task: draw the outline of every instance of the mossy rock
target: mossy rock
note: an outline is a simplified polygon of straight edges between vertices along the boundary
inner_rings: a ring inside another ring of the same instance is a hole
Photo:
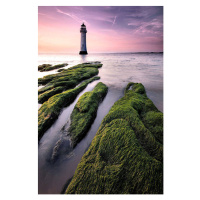
[[[98,68],[102,66],[102,64],[82,64],[74,66],[68,69],[64,69],[59,73],[48,75],[38,79],[39,83],[39,85],[44,85],[46,86],[38,90],[38,103],[42,103],[46,101],[52,96],[54,95],[62,92],[69,89],[72,89],[79,84],[84,80],[88,79],[98,74]]]
[[[69,89],[73,89],[77,84],[77,81],[60,81],[62,82],[53,83],[55,84],[47,85],[47,86],[42,88],[39,90],[38,91],[38,103],[43,103],[49,99],[51,97],[56,94],[58,94],[64,91]]]
[[[52,66],[51,64],[43,64],[38,66],[38,71],[41,71],[46,70],[44,69]]]
[[[66,191],[67,194],[149,194],[163,194],[163,146],[160,139],[163,133],[161,132],[163,124],[162,121],[163,114],[156,108],[150,99],[146,95],[145,89],[143,85],[139,83],[130,83],[125,90],[125,95],[113,105],[109,112],[103,120],[87,152],[84,154]]]
[[[50,97],[56,94],[60,93],[64,91],[64,87],[57,87],[50,90],[47,90],[47,91],[43,93],[38,96],[38,103],[42,103],[41,104],[48,100]]]
[[[64,67],[68,65],[67,63],[62,63],[64,64],[60,64],[52,66],[51,64],[47,64],[39,65],[38,67],[38,71],[42,72],[46,71],[50,71],[56,69]]]
[[[91,92],[87,92],[82,95],[75,106],[73,111],[71,115],[71,122],[69,130],[70,136],[71,134],[72,144],[74,148],[78,142],[85,136],[92,124],[95,119],[98,108],[99,103],[103,100],[107,93],[108,89],[106,85],[101,82],[99,82]]]
[[[77,85],[77,81],[73,80],[71,81],[64,81],[56,82],[52,84],[48,84],[44,87],[38,90],[38,95],[39,95],[49,90],[51,90],[57,87],[62,86],[63,86],[63,90],[66,89],[71,89]]]
[[[63,107],[67,106],[74,101],[78,94],[87,87],[88,84],[96,80],[100,79],[100,77],[94,77],[90,79],[85,81],[82,83],[77,87],[55,95],[48,99],[48,101],[44,102],[38,111],[38,140],[40,140],[44,133],[53,123],[58,117]]]
[[[89,78],[90,78],[91,74],[93,74],[93,76],[98,74],[98,68],[102,67],[102,64],[80,64],[76,65],[67,69],[64,69],[59,73],[48,75],[38,79],[38,84],[41,85],[45,85],[50,82],[52,83],[59,81],[68,81],[77,79],[81,79],[83,80]]]

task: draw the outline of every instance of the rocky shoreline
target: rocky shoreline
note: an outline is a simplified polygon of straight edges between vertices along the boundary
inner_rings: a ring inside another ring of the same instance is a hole
[[[98,68],[102,66],[102,64],[93,64],[95,65],[87,64],[80,64],[56,74],[46,76],[38,79],[39,84],[45,85],[45,87],[39,90],[38,102],[43,103],[38,112],[38,140],[40,140],[44,133],[53,123],[59,115],[62,108],[72,103],[79,93],[84,89],[85,89],[88,84],[96,80],[100,79],[100,77],[96,76],[99,73]],[[64,84],[64,86],[53,87],[57,84]],[[78,85],[81,81],[82,83]],[[71,83],[74,82],[74,84]]]
[[[130,82],[125,89],[124,97],[115,102],[109,112],[104,118],[89,148],[85,153],[80,162],[73,177],[66,190],[66,194],[163,194],[163,113],[158,110],[153,103],[147,96],[144,86],[140,83],[134,83]],[[101,78],[97,76],[99,72],[98,68],[102,67],[102,64],[98,62],[93,63],[83,63],[67,69],[60,69],[58,73],[46,76],[38,79],[38,84],[45,86],[38,90],[38,102],[42,104],[38,112],[38,140],[40,140],[45,132],[55,121],[58,117],[62,109],[72,103],[80,92],[84,90],[88,84]],[[107,94],[108,88],[104,83],[99,82],[91,92],[84,93],[79,99],[74,108],[70,118],[71,123],[68,130],[71,141],[72,149],[85,136],[93,123],[100,103]]]
[[[163,156],[162,133],[162,126],[163,114],[158,110],[147,96],[143,85],[139,83],[129,83],[125,92],[125,96],[116,102],[103,120],[100,127],[89,148],[82,158],[70,183],[66,191],[67,194],[163,194]]]
[[[95,119],[98,108],[99,103],[103,100],[107,93],[108,87],[100,81],[95,87],[93,91],[84,93],[79,99],[71,115],[71,124],[69,129],[69,133],[71,136],[72,142],[72,146],[75,147],[80,140],[86,135],[93,122]]]
[[[38,67],[38,71],[42,72],[49,71],[56,69],[58,69],[64,67],[68,65],[67,63],[62,63],[64,64],[60,64],[52,66],[51,64],[47,64],[39,65]]]

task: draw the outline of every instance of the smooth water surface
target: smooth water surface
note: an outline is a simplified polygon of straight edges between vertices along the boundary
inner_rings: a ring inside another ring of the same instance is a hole
[[[59,117],[53,125],[46,132],[40,141],[38,151],[38,194],[58,194],[62,192],[72,177],[80,160],[84,153],[88,148],[100,125],[102,120],[114,103],[116,101],[123,96],[124,89],[129,82],[139,82],[144,85],[148,96],[154,103],[159,110],[163,111],[163,53],[117,53],[104,54],[93,54],[85,55],[67,54],[69,55],[61,54],[40,54],[39,57],[38,65],[47,63],[50,64],[55,64],[68,63],[69,65],[63,68],[68,68],[77,64],[85,62],[99,61],[104,65],[99,70],[100,80],[92,82],[80,93],[72,104],[62,110]],[[92,90],[99,81],[105,83],[109,89],[104,101],[100,105],[97,114],[97,116],[93,124],[85,138],[73,149],[70,146],[70,139],[67,134],[67,129],[70,123],[70,115],[78,99],[84,92]],[[47,72],[38,72],[38,77],[42,77],[48,74],[56,73],[57,70]]]

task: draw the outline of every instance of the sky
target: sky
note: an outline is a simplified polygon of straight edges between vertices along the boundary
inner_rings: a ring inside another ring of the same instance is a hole
[[[38,6],[38,53],[78,53],[80,50],[80,28],[82,23],[85,23],[87,31],[87,49],[88,53],[100,53],[123,52],[163,52],[163,6],[149,6],[145,7],[131,6],[79,6],[81,7],[73,6]]]

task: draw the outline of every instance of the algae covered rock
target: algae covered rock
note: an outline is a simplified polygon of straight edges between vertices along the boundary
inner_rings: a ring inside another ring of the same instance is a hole
[[[68,65],[67,63],[62,63],[64,64],[60,64],[52,66],[51,64],[43,64],[38,66],[38,71],[42,72],[46,71],[50,71],[56,69],[64,67]]]
[[[48,99],[54,95],[62,92],[69,89],[73,89],[79,82],[77,80],[73,80],[71,81],[60,81],[59,83],[59,81],[52,84],[48,84],[44,87],[38,90],[38,103],[42,103],[41,104],[48,100]]]
[[[38,66],[38,71],[42,71],[40,72],[45,71],[46,68],[51,67],[53,66],[50,64],[43,64]]]
[[[62,92],[63,91],[63,87],[57,87],[55,88],[54,88],[45,92],[38,96],[38,103],[42,103],[41,104],[48,100],[50,97],[54,95]]]
[[[60,112],[63,107],[67,106],[74,101],[77,96],[81,91],[85,89],[88,84],[96,80],[100,79],[100,77],[94,77],[90,79],[85,81],[79,85],[79,86],[73,89],[68,90],[59,94],[57,94],[48,99],[48,101],[44,102],[38,111],[38,139],[40,140],[44,133],[53,123],[57,118],[59,116]]]
[[[70,68],[66,69],[61,69],[63,70],[59,73],[54,74],[45,76],[43,78],[39,78],[38,81],[39,85],[44,85],[46,86],[38,90],[38,101],[39,103],[43,103],[49,99],[50,97],[54,95],[62,92],[66,90],[74,88],[76,86],[82,81],[92,77],[98,74],[98,68],[102,66],[102,64],[97,63],[99,64],[80,64]]]
[[[71,122],[69,130],[70,136],[71,134],[72,143],[73,147],[85,136],[92,124],[96,116],[97,111],[99,103],[103,100],[107,93],[108,89],[106,85],[101,82],[99,82],[91,92],[87,92],[82,95],[79,99],[71,115]]]
[[[109,112],[103,120],[88,150],[83,156],[69,185],[66,191],[67,194],[151,194],[163,194],[163,146],[162,142],[163,134],[162,128],[163,124],[163,114],[156,108],[152,102],[146,95],[145,89],[143,85],[139,83],[129,83],[125,91],[125,95],[113,105]]]
[[[102,67],[102,64],[80,64],[76,65],[67,69],[64,69],[59,73],[48,75],[38,79],[38,84],[41,85],[46,85],[47,83],[52,84],[57,83],[55,82],[67,81],[80,80],[84,80],[89,78],[98,74],[98,68]]]

